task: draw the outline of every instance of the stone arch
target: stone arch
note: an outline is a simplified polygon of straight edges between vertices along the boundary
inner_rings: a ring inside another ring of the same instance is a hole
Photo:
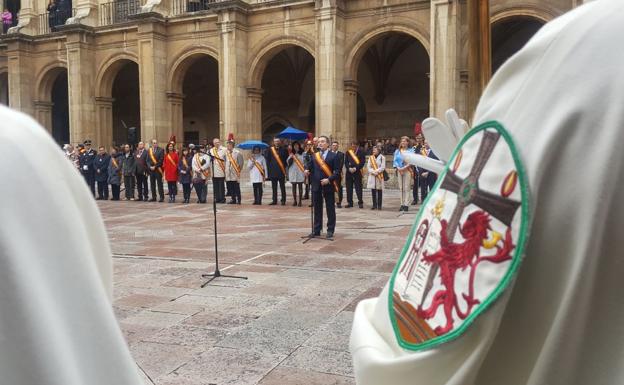
[[[495,19],[491,24],[492,44],[491,48],[492,60],[492,73],[495,73],[503,63],[520,50],[538,31],[547,21],[546,17],[540,17],[533,13],[522,10],[515,9],[504,14],[499,13],[499,17]]]
[[[44,68],[40,71],[35,83],[36,85],[36,100],[44,102],[50,102],[51,98],[52,90],[54,83],[60,74],[67,70],[66,62],[54,62],[42,67]]]
[[[284,49],[294,45],[305,49],[316,61],[315,45],[313,41],[303,36],[279,36],[266,39],[258,43],[253,51],[249,68],[248,76],[250,87],[260,89],[263,75],[267,65],[275,55]]]
[[[492,25],[504,20],[516,17],[524,17],[536,19],[545,23],[546,23],[554,19],[558,14],[562,13],[547,7],[539,6],[523,5],[525,6],[511,6],[496,10],[491,15],[490,21]]]
[[[401,33],[412,37],[418,41],[424,48],[430,58],[429,35],[426,29],[413,23],[401,22],[395,22],[391,23],[380,23],[360,32],[354,36],[350,45],[346,52],[348,52],[345,62],[345,79],[350,80],[357,79],[357,71],[363,55],[381,36],[393,33]]]
[[[201,47],[193,46],[181,52],[171,66],[168,72],[167,89],[172,93],[182,94],[182,84],[187,71],[198,58],[207,56],[213,58],[219,65],[219,60],[218,51],[212,47]]]
[[[103,62],[98,71],[95,84],[96,84],[95,93],[97,97],[111,97],[113,85],[113,83],[120,69],[129,62],[133,62],[138,65],[138,58],[134,55],[123,53],[122,54],[114,55]]]

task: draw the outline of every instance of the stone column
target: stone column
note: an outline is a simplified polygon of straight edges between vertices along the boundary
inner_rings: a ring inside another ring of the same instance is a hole
[[[93,49],[93,34],[91,30],[78,24],[62,28],[66,33],[67,63],[69,94],[69,103],[70,137],[71,142],[80,142],[87,138],[98,138],[97,144],[108,146],[112,141],[112,136],[102,136],[102,133],[96,132],[94,83],[96,75],[95,70],[95,53]]]
[[[184,140],[183,113],[183,107],[184,95],[179,93],[167,92],[167,97],[169,104],[169,115],[171,118],[171,129],[173,134],[176,135],[178,142],[182,142]]]
[[[462,34],[461,25],[461,6],[459,0],[432,0],[431,5],[431,32],[430,59],[431,63],[430,86],[430,109],[432,116],[443,119],[445,111],[451,108],[456,109],[461,117],[465,118],[464,94],[467,87],[460,82],[461,62],[461,40]]]
[[[163,143],[167,142],[171,134],[170,117],[168,116],[166,88],[167,70],[167,55],[165,22],[161,15],[151,13],[149,14],[140,14],[134,17],[138,23],[138,42],[141,124],[141,140],[146,141],[154,138]]]
[[[316,28],[317,34],[315,66],[316,90],[315,98],[316,112],[316,124],[315,131],[317,135],[322,134],[330,136],[340,141],[349,136],[349,128],[342,124],[345,105],[344,96],[344,86],[345,26],[342,0],[317,0],[316,13]]]
[[[246,115],[247,95],[246,91],[247,79],[247,50],[248,52],[246,25],[246,14],[240,6],[233,6],[219,11],[218,25],[220,36],[219,71],[219,79],[220,121],[224,123],[220,125],[219,134],[222,139],[226,138],[229,133],[234,133],[237,141],[249,139],[248,134],[245,129],[247,125],[245,119]]]
[[[34,116],[33,94],[35,85],[35,79],[32,67],[31,46],[30,41],[23,35],[14,35],[14,37],[6,38],[4,40],[7,44],[8,71],[9,87],[9,99],[10,107],[30,115]]]
[[[262,97],[264,89],[251,88],[247,88],[247,131],[245,135],[245,139],[251,139],[262,140]]]
[[[468,47],[469,45],[468,58],[468,118],[471,120],[481,95],[487,84],[491,76],[491,49],[489,5],[489,0],[468,0],[467,5],[467,15],[469,28],[468,35]]]
[[[52,110],[54,103],[47,101],[34,101],[35,114],[35,118],[51,135],[52,131]]]
[[[100,144],[108,146],[112,144],[113,131],[112,124],[112,118],[113,114],[112,111],[114,99],[107,97],[94,97],[95,104],[97,125],[98,129],[94,138]]]
[[[346,80],[344,83],[344,98],[345,102],[344,117],[344,121],[343,125],[346,129],[345,131],[346,135],[342,138],[338,139],[343,148],[347,148],[351,141],[357,138],[357,96],[359,88],[358,82],[353,80]]]

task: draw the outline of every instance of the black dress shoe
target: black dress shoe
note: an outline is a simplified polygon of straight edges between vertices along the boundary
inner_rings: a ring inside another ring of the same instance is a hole
[[[417,201],[415,200],[411,202],[411,205],[414,205],[412,206],[417,205]]]
[[[360,209],[363,209],[364,207],[363,203],[359,203],[358,206]]]
[[[307,236],[311,238],[320,237],[320,233],[314,232],[311,233]]]
[[[378,207],[374,206],[370,209],[372,210],[376,210],[377,208]]]
[[[156,198],[152,198],[148,201],[151,202],[156,202]]]
[[[400,212],[404,211],[404,206],[401,205],[399,209],[399,213]]]
[[[338,208],[342,208],[342,207],[341,203],[337,203],[339,204],[336,204],[337,209]]]
[[[268,205],[277,205],[277,202],[272,202]]]
[[[287,203],[284,201],[282,201],[281,204],[283,206]]]
[[[298,203],[298,207],[302,207],[302,205],[301,201],[299,202]]]
[[[355,206],[352,204],[348,204],[344,207],[347,208],[351,208]]]
[[[334,233],[332,232],[327,232],[326,237],[326,239],[332,239],[334,235]]]

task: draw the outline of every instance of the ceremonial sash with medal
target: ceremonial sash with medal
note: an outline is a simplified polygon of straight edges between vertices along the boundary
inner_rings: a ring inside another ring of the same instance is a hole
[[[266,179],[265,171],[264,170],[261,165],[261,164],[258,163],[254,157],[251,158],[251,159],[254,164],[254,165],[258,170],[264,179]]]
[[[372,155],[369,157],[371,161],[371,165],[376,172],[379,168],[377,164],[376,157]],[[378,178],[380,182],[383,182],[383,175],[381,174],[377,174],[376,177]]]
[[[240,167],[230,152],[228,151],[226,154],[228,158],[238,177],[240,177],[240,173],[241,171]]]
[[[202,169],[200,154],[198,153],[194,156],[196,157],[196,161],[200,168],[201,173],[202,173],[207,179],[209,175],[209,171],[207,169],[205,170]]]
[[[223,172],[225,172],[225,167],[224,160],[220,158],[219,159],[218,151],[216,147],[213,147],[211,150],[215,159],[216,159],[219,165]]]
[[[283,174],[286,175],[286,172],[285,167],[275,147],[271,147],[271,151],[274,158],[277,162]]]
[[[173,166],[177,168],[177,165],[173,160],[170,154],[168,152],[167,157],[168,159]]]
[[[121,172],[119,168],[119,167],[118,163],[114,157],[111,158],[113,166],[117,169],[118,174],[122,173]]]
[[[304,166],[301,162],[297,156],[297,154],[293,153],[292,156],[293,160],[301,172],[304,172]]]
[[[326,176],[328,178],[333,174],[331,170],[327,164],[323,159],[321,155],[321,151],[314,153],[314,158],[320,168]],[[339,191],[336,181],[333,181],[332,183],[334,187],[335,192]]]
[[[349,149],[347,152],[350,157],[351,157],[355,164],[359,166],[360,164],[360,160],[354,152],[353,150]],[[362,173],[362,171],[361,169],[358,170],[361,176]]]
[[[154,165],[155,165],[158,163],[153,151],[153,148],[151,148],[148,150],[148,154]],[[162,168],[160,167],[158,167],[158,170],[162,176],[163,173]]]

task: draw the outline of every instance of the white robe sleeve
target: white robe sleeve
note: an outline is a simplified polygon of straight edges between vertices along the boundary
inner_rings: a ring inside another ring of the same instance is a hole
[[[79,385],[140,384],[141,380],[116,321],[111,305],[112,289],[112,257],[102,219],[82,177],[65,158],[47,133],[30,118],[0,107],[0,141],[4,146],[0,170],[3,192],[0,207],[2,218],[0,225],[0,383],[15,385]]]

